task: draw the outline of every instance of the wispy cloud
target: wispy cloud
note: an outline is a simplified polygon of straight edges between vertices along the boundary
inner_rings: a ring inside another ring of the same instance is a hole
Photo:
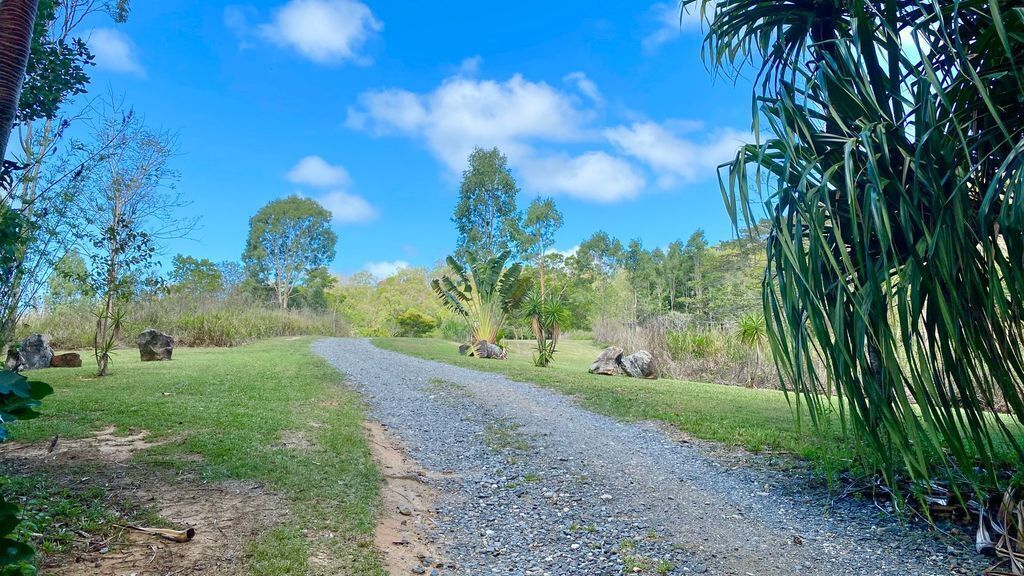
[[[377,280],[382,280],[395,275],[400,271],[410,267],[408,262],[401,260],[393,261],[381,261],[369,262],[365,264],[362,270],[369,273]]]
[[[329,192],[316,198],[319,203],[331,212],[333,221],[342,224],[356,224],[369,222],[375,220],[378,216],[376,209],[363,197],[339,190]]]
[[[139,60],[136,47],[129,37],[120,31],[112,28],[97,28],[90,31],[87,36],[88,47],[95,57],[96,67],[116,72],[141,76],[145,76],[145,71]]]
[[[679,2],[661,2],[653,5],[649,11],[649,18],[655,29],[642,39],[642,47],[645,53],[654,53],[664,45],[675,41],[688,31],[699,30],[702,24],[699,8],[691,6],[682,11]],[[709,7],[713,12],[713,4]]]
[[[604,132],[611,143],[625,154],[641,161],[659,176],[659,184],[664,188],[676,186],[683,182],[694,181],[715,173],[719,165],[732,159],[741,145],[753,141],[752,134],[730,129],[715,130],[695,137],[691,134],[700,128],[700,124],[683,122],[668,122],[663,125],[648,121],[610,128]]]
[[[383,25],[373,14],[368,6],[357,0],[291,0],[275,11],[269,22],[256,25],[250,23],[259,17],[257,11],[249,6],[228,6],[224,13],[225,25],[241,37],[245,47],[252,37],[269,41],[281,47],[287,48],[316,63],[325,65],[352,62],[359,64],[370,64],[372,60],[360,52],[366,43],[383,29]]]
[[[343,166],[330,164],[318,155],[303,157],[286,176],[288,180],[294,183],[318,187],[332,187],[336,186],[347,187],[351,184],[351,179],[347,171]]]

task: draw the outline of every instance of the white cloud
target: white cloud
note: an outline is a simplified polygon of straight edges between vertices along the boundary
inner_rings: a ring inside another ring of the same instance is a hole
[[[596,104],[600,105],[603,104],[604,99],[596,85],[583,71],[576,71],[564,76],[563,81],[574,85],[579,91],[590,99]]]
[[[258,34],[280,46],[291,48],[311,61],[322,64],[334,64],[346,61],[354,61],[358,63],[368,63],[369,59],[359,54],[359,49],[383,27],[366,5],[356,0],[291,0],[275,12],[272,22],[258,26]],[[230,14],[229,25],[240,22],[236,14]]]
[[[624,153],[643,162],[660,176],[659,181],[662,187],[676,186],[681,181],[685,182],[697,180],[713,174],[719,165],[732,159],[741,144],[754,140],[750,134],[730,129],[716,131],[701,140],[683,138],[665,126],[652,122],[637,122],[627,126],[620,126],[606,130],[605,135],[611,143]],[[676,127],[685,127],[690,130],[696,129],[698,125],[675,122]]]
[[[378,214],[375,208],[363,197],[342,191],[333,191],[317,198],[318,202],[331,213],[334,221],[341,224],[362,223],[376,219]]]
[[[409,267],[409,263],[400,259],[395,261],[383,261],[369,262],[364,266],[362,270],[368,272],[378,280],[382,280],[395,275],[400,271]]]
[[[319,156],[308,156],[301,159],[296,165],[286,176],[288,180],[294,183],[303,184],[316,187],[348,187],[351,183],[351,179],[345,168],[339,165],[331,165]]]
[[[544,253],[548,255],[554,254],[558,254],[565,258],[574,255],[579,251],[580,245],[578,244],[564,250],[559,250],[554,248],[550,248]]]
[[[608,203],[635,198],[643,190],[645,183],[643,176],[629,162],[600,151],[591,151],[575,157],[562,154],[543,157],[524,159],[521,169],[526,187],[532,191],[544,193],[562,193],[583,200],[601,203]]]
[[[518,74],[505,81],[479,80],[458,76],[448,78],[436,90],[422,95],[399,89],[364,92],[359,98],[359,106],[349,110],[347,125],[352,128],[366,130],[375,134],[399,133],[422,138],[433,153],[453,172],[460,172],[474,147],[498,147],[513,160],[529,153],[531,141],[564,142],[581,139],[584,124],[592,114],[577,107],[571,96],[542,82],[530,82]]]
[[[505,81],[480,80],[459,76],[448,78],[434,91],[422,94],[396,89],[365,92],[359,97],[359,106],[349,110],[347,126],[377,135],[396,133],[423,140],[430,151],[454,174],[460,173],[472,148],[497,146],[506,154],[512,167],[520,172],[528,188],[545,193],[562,193],[584,200],[608,202],[635,197],[644,186],[644,179],[630,163],[602,151],[591,151],[575,156],[562,153],[546,154],[537,146],[581,142],[596,136],[587,126],[595,115],[594,111],[580,106],[580,98],[541,82],[530,82],[518,74]],[[568,77],[584,92],[588,89],[599,97],[597,87],[582,72]]]
[[[87,36],[89,49],[94,54],[97,67],[115,72],[144,76],[145,72],[138,58],[136,47],[129,37],[118,30],[110,28],[97,28],[90,31]]]
[[[685,11],[681,12],[679,2],[666,2],[654,4],[650,10],[650,14],[656,26],[655,30],[646,36],[642,41],[642,47],[645,52],[652,53],[656,51],[662,46],[672,42],[682,36],[684,32],[701,29],[702,21],[699,11],[700,7],[689,5]],[[713,12],[714,7],[713,3],[708,9]]]

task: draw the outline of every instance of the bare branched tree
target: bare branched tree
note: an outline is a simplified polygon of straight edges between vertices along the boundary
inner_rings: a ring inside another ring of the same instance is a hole
[[[102,145],[111,144],[92,164],[75,208],[86,221],[92,261],[90,279],[103,304],[98,314],[94,344],[99,376],[107,374],[111,349],[119,337],[123,305],[132,298],[139,277],[151,267],[160,241],[184,237],[194,229],[197,220],[179,218],[175,212],[187,204],[175,185],[180,176],[170,165],[178,147],[175,133],[149,128],[143,119],[115,100],[104,106],[93,128],[93,139]]]

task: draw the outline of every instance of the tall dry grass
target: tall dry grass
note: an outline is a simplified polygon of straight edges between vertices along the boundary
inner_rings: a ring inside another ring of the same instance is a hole
[[[593,337],[598,343],[620,346],[628,353],[644,349],[652,354],[660,377],[760,388],[778,389],[779,385],[778,377],[766,346],[744,344],[737,332],[739,327],[731,323],[717,324],[695,323],[678,314],[650,319],[642,323],[631,323],[612,320],[598,320],[593,323]]]
[[[178,344],[184,346],[233,346],[265,338],[284,336],[347,336],[351,333],[346,322],[334,313],[303,310],[283,310],[272,308],[241,296],[224,299],[191,297],[183,295],[175,295],[125,305],[125,312],[119,345],[134,346],[136,336],[147,328],[154,328],[172,335]],[[27,315],[17,330],[19,339],[31,333],[44,333],[50,336],[51,346],[65,350],[92,348],[97,306],[87,301]]]

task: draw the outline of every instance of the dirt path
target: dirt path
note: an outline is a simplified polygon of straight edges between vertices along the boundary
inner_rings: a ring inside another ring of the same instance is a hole
[[[386,427],[425,475],[437,498],[436,527],[419,528],[451,564],[425,567],[416,563],[392,573],[559,575],[640,574],[803,575],[919,575],[978,574],[985,564],[960,540],[941,541],[925,531],[902,527],[868,503],[848,499],[825,510],[825,493],[802,477],[735,466],[735,459],[720,459],[692,445],[678,443],[655,426],[623,423],[584,410],[559,394],[497,375],[458,368],[377,349],[366,341],[333,339],[319,342],[314,348],[345,373],[370,401],[372,417]]]

